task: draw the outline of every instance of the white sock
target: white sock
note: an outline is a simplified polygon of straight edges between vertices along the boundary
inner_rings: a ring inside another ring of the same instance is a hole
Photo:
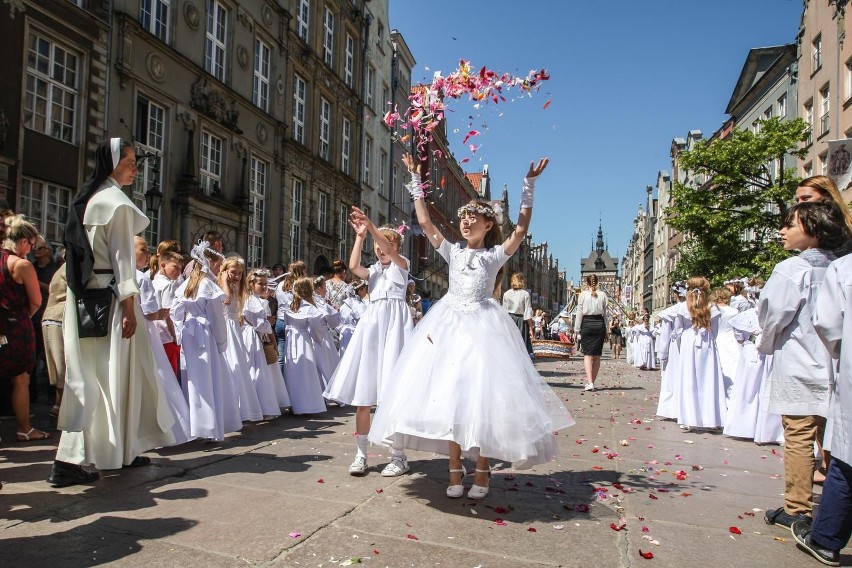
[[[391,448],[391,456],[392,460],[404,460],[405,458],[404,450],[395,448]]]
[[[366,435],[356,434],[356,440],[357,446],[356,457],[362,457],[366,460],[367,456],[368,436]]]

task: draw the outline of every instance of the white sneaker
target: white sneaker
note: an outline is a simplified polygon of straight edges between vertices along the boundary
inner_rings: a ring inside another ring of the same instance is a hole
[[[596,390],[594,384],[590,383],[587,383],[584,388],[584,391],[592,391],[592,392]]]
[[[399,476],[411,470],[407,460],[404,456],[400,458],[393,458],[391,462],[382,470],[381,475],[385,477],[394,477]]]
[[[354,475],[357,476],[365,474],[367,469],[367,462],[366,457],[362,456],[357,456],[353,462],[350,466],[348,472],[349,470],[350,475]]]

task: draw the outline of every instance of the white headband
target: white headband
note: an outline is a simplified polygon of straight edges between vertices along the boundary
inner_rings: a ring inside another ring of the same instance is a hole
[[[110,146],[111,154],[113,169],[117,166],[121,158],[121,138],[110,138]]]
[[[205,253],[208,252],[223,259],[224,259],[224,256],[214,249],[212,249],[209,242],[205,240],[200,240],[192,249],[190,254],[193,259],[200,263],[202,272],[209,273],[209,261]]]

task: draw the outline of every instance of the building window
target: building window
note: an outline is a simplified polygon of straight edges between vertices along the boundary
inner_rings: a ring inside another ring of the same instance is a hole
[[[79,62],[78,55],[36,34],[31,32],[28,41],[26,89],[24,108],[24,123],[26,127],[70,143],[75,143],[76,137]]]
[[[778,99],[776,105],[776,115],[781,118],[786,117],[787,113],[787,95],[783,94]]]
[[[382,106],[380,113],[382,114],[388,110],[392,110],[390,106],[391,102],[390,101],[390,90],[387,84],[384,84],[382,90],[382,100],[380,101]]]
[[[258,38],[255,42],[255,61],[253,83],[253,103],[264,111],[268,111],[269,88],[271,51],[269,46]]]
[[[204,194],[209,196],[219,194],[221,190],[223,155],[223,139],[213,135],[206,131],[202,131],[201,140],[200,184]]]
[[[327,6],[324,13],[324,30],[323,39],[324,61],[329,67],[333,66],[334,15]]]
[[[822,89],[820,91],[821,104],[820,127],[820,136],[828,133],[829,129],[830,93],[828,84]]]
[[[306,97],[306,82],[299,76],[295,74],[294,81],[294,97],[293,120],[293,138],[297,141],[303,144],[305,143],[305,119]]]
[[[141,0],[140,7],[140,22],[144,28],[164,42],[168,42],[168,33],[169,11],[171,0]]]
[[[803,166],[803,177],[811,177],[813,174],[813,162],[809,162]]]
[[[319,153],[320,157],[328,161],[330,157],[330,143],[331,135],[330,131],[331,111],[331,104],[326,99],[321,97],[320,112],[319,145]]]
[[[379,48],[383,50],[385,37],[385,28],[383,22],[377,22],[377,34],[376,43]]]
[[[349,253],[347,239],[348,241],[348,229],[349,225],[348,220],[349,209],[345,204],[341,204],[339,220],[340,232],[339,236],[340,240],[338,255],[341,259],[348,258]]]
[[[352,36],[347,33],[345,43],[344,81],[351,89],[354,85],[354,40]]]
[[[812,71],[814,73],[820,69],[822,65],[822,44],[821,33],[813,40],[812,45],[812,56],[813,64]]]
[[[293,179],[292,193],[291,224],[291,241],[290,258],[291,262],[301,258],[301,224],[303,191],[303,182],[298,179]]]
[[[225,82],[225,73],[227,21],[227,8],[218,0],[208,0],[205,58],[205,70],[211,74],[220,81]]]
[[[397,201],[397,197],[400,193],[398,187],[399,179],[399,167],[397,163],[394,163],[392,169],[391,192],[391,200],[395,202]]]
[[[17,211],[33,222],[47,241],[58,243],[64,242],[65,228],[72,196],[72,189],[28,178],[22,177],[18,200]]]
[[[378,176],[379,182],[379,189],[380,195],[387,195],[385,184],[385,170],[387,169],[388,157],[387,153],[383,149],[380,153],[380,160]]]
[[[808,133],[808,137],[806,141],[806,145],[812,144],[813,138],[814,115],[813,108],[813,100],[811,99],[805,103],[804,107],[804,118],[806,122],[809,127]]]
[[[763,114],[762,119],[765,121],[771,120],[772,116],[772,107],[768,107]]]
[[[297,17],[297,32],[300,38],[307,42],[308,42],[309,30],[310,4],[310,0],[299,0],[299,3]]]
[[[818,156],[819,166],[819,175],[827,175],[827,163],[828,159],[827,156],[827,152]]]
[[[145,95],[138,95],[136,105],[135,130],[135,138],[140,150],[144,153],[151,153],[160,158],[150,158],[144,161],[138,172],[132,188],[132,199],[135,205],[149,218],[150,222],[143,235],[149,243],[156,244],[160,239],[160,209],[153,211],[147,209],[145,195],[153,186],[162,187],[162,179],[166,116],[165,108],[151,101]]]
[[[369,108],[374,109],[375,79],[375,69],[371,66],[367,66],[366,89],[366,103]]]
[[[164,42],[169,42],[168,33],[169,11],[171,0],[142,0],[140,4],[140,22],[144,28]]]
[[[342,124],[341,162],[341,170],[348,175],[350,172],[350,159],[351,123],[348,119],[344,118]]]
[[[257,267],[263,264],[264,213],[265,209],[265,197],[268,167],[267,163],[252,156],[250,174],[249,201],[250,213],[248,227],[248,255],[247,262],[249,266]]]
[[[373,150],[373,139],[367,135],[365,139],[364,158],[364,162],[363,175],[362,180],[365,184],[370,185],[370,179],[371,157]]]
[[[318,230],[324,233],[328,233],[328,206],[329,200],[327,194],[320,192],[318,202],[318,217],[317,222]]]

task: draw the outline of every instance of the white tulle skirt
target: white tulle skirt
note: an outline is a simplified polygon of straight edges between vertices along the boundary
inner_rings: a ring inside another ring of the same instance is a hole
[[[514,323],[505,310],[492,299],[472,305],[463,312],[444,299],[434,305],[415,328],[393,370],[394,380],[387,383],[384,397],[375,415],[369,435],[372,442],[447,455],[450,441],[457,442],[465,453],[511,462],[516,469],[523,469],[552,460],[559,455],[553,432],[574,425],[573,418],[557,396],[535,370]]]

